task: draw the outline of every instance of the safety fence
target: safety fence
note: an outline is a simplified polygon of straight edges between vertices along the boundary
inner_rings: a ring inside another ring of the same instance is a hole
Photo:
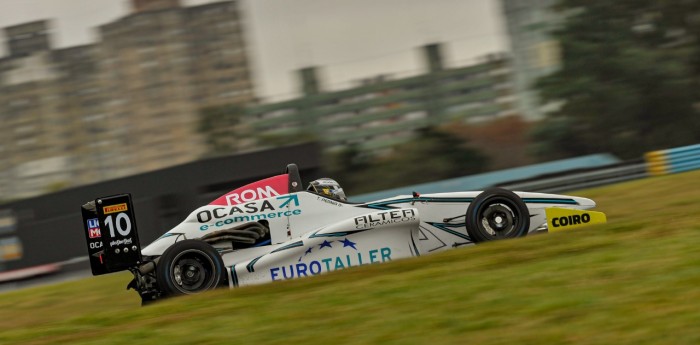
[[[645,157],[647,168],[649,175],[656,176],[660,175],[671,174],[700,169],[700,144],[692,145],[664,150],[654,151],[646,153]]]

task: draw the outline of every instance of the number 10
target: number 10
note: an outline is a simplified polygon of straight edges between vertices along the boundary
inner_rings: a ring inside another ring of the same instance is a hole
[[[114,229],[116,224],[116,229],[118,233],[122,236],[129,236],[131,229],[131,223],[130,219],[126,213],[120,213],[116,215],[116,221],[113,222],[111,214],[105,218],[105,224],[109,229],[111,237],[115,237],[115,233]]]

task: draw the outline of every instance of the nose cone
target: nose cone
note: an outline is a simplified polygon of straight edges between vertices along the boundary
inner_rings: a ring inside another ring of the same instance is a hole
[[[573,199],[577,201],[580,206],[581,209],[590,209],[596,207],[596,203],[592,200],[587,198],[579,197],[573,197]]]

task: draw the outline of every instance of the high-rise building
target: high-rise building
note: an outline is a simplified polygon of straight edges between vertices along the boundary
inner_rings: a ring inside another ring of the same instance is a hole
[[[49,22],[40,21],[4,28],[8,55],[0,59],[0,129],[0,200],[19,198],[53,190],[161,168],[197,159],[205,152],[203,136],[199,131],[200,109],[208,107],[249,102],[254,98],[241,20],[236,1],[226,1],[182,8],[178,0],[132,0],[133,13],[99,27],[100,40],[94,44],[58,49],[52,48]]]
[[[110,124],[110,115],[107,111],[107,106],[110,96],[102,82],[100,75],[99,53],[98,46],[92,44],[55,50],[53,54],[53,66],[55,70],[61,77],[57,90],[59,92],[60,102],[57,114],[65,128],[63,132],[58,134],[57,142],[62,148],[62,152],[71,157],[70,162],[71,178],[84,182],[92,182],[123,175],[118,160],[121,153],[111,147],[118,139],[118,132],[113,130]],[[69,179],[63,182],[70,185],[77,184]]]
[[[51,50],[49,39],[49,25],[45,20],[4,28],[9,55],[0,62],[0,114],[3,124],[0,129],[0,198],[7,199],[35,194],[39,190],[50,190],[52,184],[60,183],[71,177],[71,155],[66,153],[65,149],[73,144],[72,114],[61,114],[61,108],[66,101],[62,96],[62,87],[67,78],[55,65],[55,51]]]
[[[549,74],[557,70],[561,63],[561,54],[559,42],[550,35],[551,30],[562,21],[563,16],[552,9],[557,0],[502,0],[503,10],[505,15],[512,53],[514,79],[518,98],[518,110],[526,119],[535,120],[541,118],[546,111],[556,107],[556,105],[542,105],[534,86],[538,78]]]
[[[114,22],[100,26],[101,37],[100,50],[101,70],[104,87],[112,93],[107,106],[107,112],[113,115],[112,130],[120,131],[121,141],[113,144],[120,146],[123,167],[131,168],[127,173],[152,170],[193,160],[201,157],[205,150],[202,136],[198,131],[200,109],[208,107],[234,103],[245,103],[254,99],[243,34],[242,24],[236,1],[227,1],[186,8],[180,7],[178,0],[133,0],[133,13]]]

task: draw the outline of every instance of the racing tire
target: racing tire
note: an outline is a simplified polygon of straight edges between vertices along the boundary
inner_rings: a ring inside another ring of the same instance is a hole
[[[466,213],[466,226],[467,232],[472,241],[476,243],[511,238],[522,237],[528,234],[530,223],[530,218],[528,209],[525,203],[513,192],[500,188],[489,188],[479,194],[469,206]]]
[[[195,294],[215,289],[223,284],[226,279],[225,267],[222,258],[212,246],[200,240],[184,240],[174,244],[165,251],[161,257],[156,268],[156,277],[160,290],[167,296]]]

